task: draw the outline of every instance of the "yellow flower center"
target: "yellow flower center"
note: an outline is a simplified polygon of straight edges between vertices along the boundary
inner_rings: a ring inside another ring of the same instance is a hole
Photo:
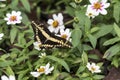
[[[87,14],[90,16],[92,16],[92,13]]]
[[[97,2],[98,3],[94,3],[94,8],[98,10],[99,9],[101,9],[102,5],[101,7],[101,3]]]
[[[97,70],[93,67],[91,67],[91,70],[93,71]]]
[[[16,21],[17,19],[17,17],[15,16],[11,16],[10,19],[10,21]]]
[[[60,36],[65,39],[68,37],[66,36],[68,35],[64,34]]]
[[[59,24],[59,23],[56,19],[52,24],[54,28],[57,28]]]
[[[45,68],[40,68],[36,70],[39,72],[44,72],[45,70]]]

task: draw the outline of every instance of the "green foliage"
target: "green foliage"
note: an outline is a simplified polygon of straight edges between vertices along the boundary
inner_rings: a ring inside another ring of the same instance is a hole
[[[80,42],[81,37],[82,33],[80,29],[74,29],[72,32],[72,36],[71,34],[72,39],[72,43],[75,48]]]
[[[110,5],[106,10],[107,10],[107,14],[106,15],[102,15],[100,14],[94,18],[89,18],[86,14],[87,6],[84,6],[90,4],[89,0],[83,0],[79,3],[77,3],[73,0],[7,0],[4,2],[0,2],[0,33],[4,33],[4,35],[0,41],[0,77],[3,75],[14,75],[16,78],[16,80],[103,80],[106,75],[105,76],[104,70],[106,66],[102,65],[107,63],[104,62],[105,60],[110,62],[111,63],[107,65],[107,69],[114,67],[119,68],[120,66],[120,11],[120,1],[118,0],[109,0],[107,1],[111,4]],[[32,28],[31,21],[39,21],[48,26],[47,21],[50,17],[51,20],[52,14],[56,14],[61,12],[62,13],[63,13],[65,27],[71,29],[71,40],[70,42],[72,46],[71,48],[58,48],[46,49],[46,48],[39,51],[35,49],[33,45],[34,41],[34,33]],[[18,24],[8,25],[4,19],[5,18],[7,13],[11,13],[13,11],[20,11],[21,13],[22,19],[21,23]],[[44,74],[42,74],[37,78],[33,77],[29,72],[36,71],[40,66],[44,66],[48,63],[50,63],[50,67],[54,65],[54,70],[49,74],[48,75]],[[91,73],[86,66],[88,62],[93,63],[91,62],[97,63],[98,66],[100,66],[101,72],[99,73]],[[42,53],[46,53],[46,56],[45,56],[41,58]],[[5,5],[5,7],[1,7],[1,5]]]
[[[48,58],[53,60],[57,62],[63,66],[64,66],[65,70],[66,69],[69,73],[70,71],[68,64],[63,60],[53,56],[47,56]]]
[[[24,7],[29,13],[30,11],[30,5],[28,0],[20,0]]]

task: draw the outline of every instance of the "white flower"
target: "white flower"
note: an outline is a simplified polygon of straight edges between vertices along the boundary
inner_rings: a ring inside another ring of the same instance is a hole
[[[64,29],[65,28],[63,22],[63,16],[60,12],[58,15],[54,14],[53,15],[53,19],[48,19],[47,23],[49,24],[48,29],[51,31],[49,32],[59,33],[57,32],[61,29]]]
[[[67,30],[61,29],[60,30],[60,35],[56,35],[63,38],[67,40],[69,40],[71,35],[70,29],[65,29]]]
[[[39,42],[34,42],[33,44],[35,49],[37,50],[41,50],[40,45],[42,44]]]
[[[101,72],[100,67],[98,66],[94,63],[91,64],[89,63],[88,62],[86,66],[88,69],[89,70],[93,73],[97,73]]]
[[[46,66],[40,66],[40,68],[38,68],[36,72],[30,72],[31,75],[35,77],[37,77],[41,75],[42,74],[46,74],[46,75],[50,73],[52,73],[50,72],[54,69],[53,65],[50,69],[50,64],[48,62]]]
[[[38,56],[41,58],[42,58],[46,56],[46,53],[40,53],[42,54]]]
[[[93,10],[95,15],[99,15],[100,12],[102,14],[105,15],[107,14],[107,11],[104,9],[107,8],[110,6],[110,3],[105,3],[108,1],[106,0],[89,0],[91,4],[92,5],[88,5],[88,8],[91,8],[88,10]]]
[[[90,18],[96,18],[94,17],[98,15],[95,14],[95,11],[90,9],[91,8],[87,8],[86,14],[84,14]]]
[[[6,14],[7,17],[3,19],[6,20],[8,25],[13,24],[21,23],[22,17],[21,16],[21,12],[19,11],[15,12],[17,11],[12,11],[11,14],[9,13]]]
[[[4,75],[2,77],[1,75],[1,80],[15,80],[15,76],[11,75],[8,77]]]
[[[0,40],[2,40],[2,37],[5,35],[2,33],[0,33]]]

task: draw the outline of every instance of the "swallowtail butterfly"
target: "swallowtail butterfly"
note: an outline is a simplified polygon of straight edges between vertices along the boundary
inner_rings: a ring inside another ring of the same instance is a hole
[[[40,43],[39,47],[42,48],[71,48],[71,43],[65,39],[60,37],[56,36],[50,32],[47,28],[48,27],[46,27],[42,24],[39,25],[33,21],[32,20],[32,25],[35,36],[34,35],[35,41],[36,41]]]

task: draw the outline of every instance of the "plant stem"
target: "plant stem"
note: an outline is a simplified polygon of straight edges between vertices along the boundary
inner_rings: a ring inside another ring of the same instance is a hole
[[[63,25],[67,25],[75,21],[73,20],[75,19],[73,19],[68,21]]]

